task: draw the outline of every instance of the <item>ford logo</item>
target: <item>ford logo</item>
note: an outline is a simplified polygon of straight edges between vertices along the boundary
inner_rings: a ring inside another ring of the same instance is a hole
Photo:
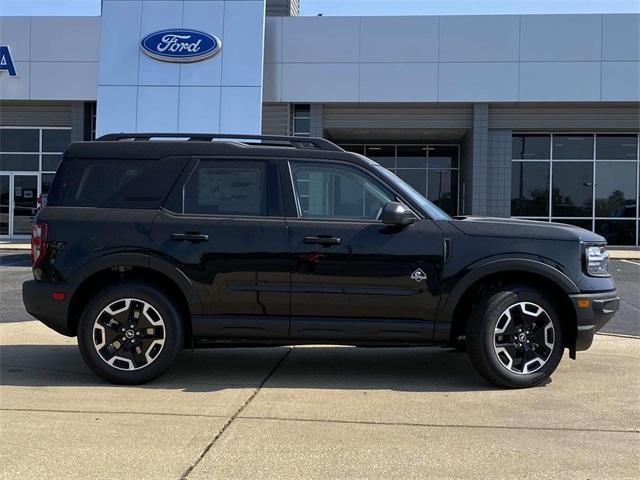
[[[169,29],[152,33],[143,38],[141,42],[141,47],[146,55],[160,61],[185,63],[201,61],[214,55],[221,49],[221,41],[215,36],[199,31],[187,29]]]

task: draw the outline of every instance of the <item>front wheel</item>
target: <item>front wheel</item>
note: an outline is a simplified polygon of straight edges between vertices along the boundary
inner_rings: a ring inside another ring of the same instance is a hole
[[[562,327],[556,308],[547,295],[531,288],[522,286],[512,286],[493,293],[484,300],[474,306],[467,328],[467,346],[471,361],[478,372],[484,377],[498,386],[510,388],[522,388],[538,385],[547,380],[557,367],[562,357],[563,351]]]
[[[96,297],[86,307],[79,322],[78,329],[78,343],[82,357],[95,374],[111,382],[119,384],[139,384],[148,382],[163,374],[170,366],[183,343],[183,330],[180,315],[174,304],[162,291],[140,283],[123,283],[111,286],[97,293]]]

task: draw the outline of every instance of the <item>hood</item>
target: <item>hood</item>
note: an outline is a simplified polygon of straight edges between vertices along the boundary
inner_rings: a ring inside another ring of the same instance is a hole
[[[567,224],[509,218],[477,217],[471,216],[467,217],[456,217],[452,223],[466,235],[492,237],[559,240],[592,242],[606,242],[604,237],[585,229]]]

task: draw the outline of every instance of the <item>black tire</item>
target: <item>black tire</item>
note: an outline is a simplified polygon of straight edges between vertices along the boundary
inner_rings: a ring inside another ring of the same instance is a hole
[[[467,348],[471,361],[478,373],[497,386],[509,388],[523,388],[535,386],[545,382],[556,369],[563,355],[563,332],[558,311],[549,296],[531,287],[517,286],[503,287],[498,291],[494,291],[474,306],[467,327]]]
[[[107,381],[118,384],[140,384],[152,381],[167,371],[183,344],[183,327],[181,317],[175,305],[163,291],[141,283],[127,282],[112,285],[97,293],[84,309],[78,325],[78,344],[83,359],[94,373]]]

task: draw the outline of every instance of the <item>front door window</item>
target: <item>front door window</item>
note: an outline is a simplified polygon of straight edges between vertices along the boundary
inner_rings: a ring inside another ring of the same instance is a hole
[[[299,216],[306,217],[369,220],[378,220],[385,204],[395,200],[393,195],[367,175],[356,168],[337,164],[306,162],[291,162],[293,183],[297,199]]]

